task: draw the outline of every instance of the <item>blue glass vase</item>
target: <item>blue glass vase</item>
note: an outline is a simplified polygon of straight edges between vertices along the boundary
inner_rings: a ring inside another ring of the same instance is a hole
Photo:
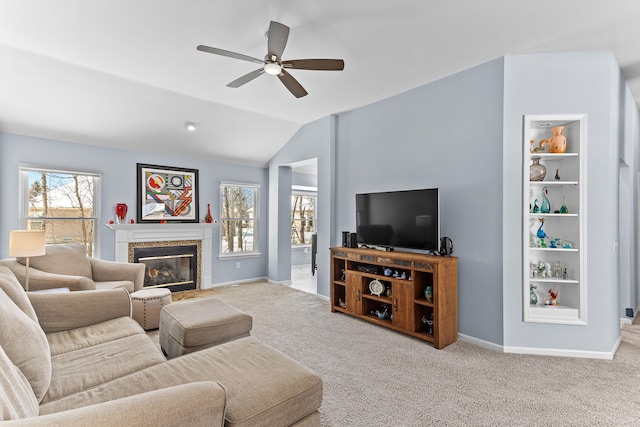
[[[550,202],[547,196],[548,196],[548,192],[547,187],[543,187],[542,192],[542,201],[540,209],[541,214],[542,213],[549,213],[551,210]]]

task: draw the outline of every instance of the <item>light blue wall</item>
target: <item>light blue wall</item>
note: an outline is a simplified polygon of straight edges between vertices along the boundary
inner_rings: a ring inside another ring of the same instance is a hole
[[[336,226],[333,230],[334,238],[339,241],[341,231],[355,231],[355,194],[363,192],[401,190],[438,187],[440,191],[441,235],[451,237],[454,245],[454,255],[459,257],[459,333],[494,343],[502,343],[502,127],[503,61],[498,59],[419,88],[339,116],[337,139]]]
[[[620,211],[619,216],[620,258],[620,300],[619,307],[620,317],[628,321],[632,320],[626,316],[626,308],[631,308],[635,314],[638,309],[638,237],[636,231],[638,216],[638,179],[640,148],[640,119],[637,105],[627,85],[621,83],[620,92],[620,109],[625,114],[620,114],[619,133],[620,146],[619,153],[620,160],[619,183],[619,201]],[[622,76],[619,81],[624,82]]]
[[[504,345],[510,347],[547,348],[611,353],[619,336],[618,284],[618,254],[615,248],[618,229],[618,158],[619,138],[618,129],[620,112],[618,98],[621,83],[619,69],[613,55],[607,52],[521,55],[508,56],[505,60],[504,151],[503,191],[505,200],[503,217],[504,273]],[[523,114],[568,114],[587,114],[586,179],[586,222],[587,274],[588,326],[582,326],[533,323],[524,323],[522,314],[523,288],[521,284],[523,275],[521,258],[522,246],[522,201]]]
[[[317,159],[318,169],[317,185],[318,189],[318,202],[317,225],[318,236],[317,275],[317,292],[322,295],[329,296],[329,247],[335,245],[332,235],[334,229],[335,185],[334,165],[335,161],[335,117],[325,117],[303,126],[293,137],[272,159],[269,164],[269,185],[272,199],[276,198],[272,192],[287,191],[279,182],[279,169],[304,160]],[[277,282],[286,282],[290,280],[291,266],[290,225],[290,204],[286,209],[280,208],[274,203],[269,206],[270,229],[271,237],[269,243],[269,265],[268,274],[269,280]],[[289,222],[287,226],[278,226],[279,219],[286,218]],[[286,238],[286,244],[284,238],[276,240],[274,233]],[[281,255],[276,257],[271,254],[277,254]],[[290,185],[287,194],[290,194]]]
[[[114,218],[114,203],[123,202],[129,206],[129,216],[135,218],[136,194],[136,163],[145,163],[199,169],[200,218],[206,214],[207,203],[211,204],[213,218],[220,218],[220,199],[219,188],[220,180],[256,184],[261,185],[261,200],[260,213],[265,225],[259,228],[260,250],[263,256],[241,260],[241,269],[236,269],[236,260],[219,260],[219,226],[213,228],[213,242],[212,279],[214,283],[223,283],[266,276],[268,229],[266,225],[268,192],[267,169],[214,162],[153,152],[147,153],[114,149],[0,133],[0,178],[2,182],[0,197],[1,210],[0,221],[0,259],[8,256],[8,231],[24,227],[19,223],[17,202],[19,198],[18,185],[18,168],[20,164],[26,164],[61,169],[97,172],[101,174],[101,205],[96,233],[98,244],[97,250],[100,257],[107,260],[114,260],[114,233],[103,224]]]

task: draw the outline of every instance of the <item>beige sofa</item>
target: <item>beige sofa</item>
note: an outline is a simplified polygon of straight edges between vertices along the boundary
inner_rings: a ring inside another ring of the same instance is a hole
[[[129,293],[122,289],[99,290],[91,292],[45,293],[25,292],[9,269],[0,267],[0,396],[0,425],[58,426],[253,426],[320,426],[319,408],[322,400],[322,380],[314,372],[253,337],[247,337],[175,358],[167,361],[157,346],[130,316],[131,308]]]
[[[29,291],[57,288],[68,288],[73,291],[117,288],[122,287],[132,292],[142,289],[144,281],[145,265],[137,263],[123,263],[101,260],[87,257],[85,246],[81,244],[60,244],[56,245],[46,245],[46,255],[30,258],[29,279]],[[9,258],[0,261],[0,265],[10,268],[23,286],[25,285],[26,267],[24,258]]]

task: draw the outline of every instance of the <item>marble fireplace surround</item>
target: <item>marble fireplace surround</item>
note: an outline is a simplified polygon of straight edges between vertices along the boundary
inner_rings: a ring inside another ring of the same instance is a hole
[[[144,243],[144,247],[149,247],[149,243],[158,242],[158,246],[164,246],[161,242],[175,242],[196,241],[200,242],[198,277],[199,287],[203,289],[211,287],[212,263],[212,225],[202,223],[184,224],[186,223],[175,224],[171,223],[159,224],[107,224],[107,227],[115,232],[115,262],[130,262],[130,249]]]

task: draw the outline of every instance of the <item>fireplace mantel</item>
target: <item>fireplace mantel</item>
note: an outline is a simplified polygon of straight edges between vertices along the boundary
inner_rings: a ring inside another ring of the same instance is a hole
[[[200,240],[202,249],[201,272],[201,288],[207,288],[211,286],[212,264],[212,224],[202,223],[175,223],[157,224],[106,224],[107,227],[115,232],[115,261],[120,262],[129,262],[129,243],[164,241],[191,240]]]

